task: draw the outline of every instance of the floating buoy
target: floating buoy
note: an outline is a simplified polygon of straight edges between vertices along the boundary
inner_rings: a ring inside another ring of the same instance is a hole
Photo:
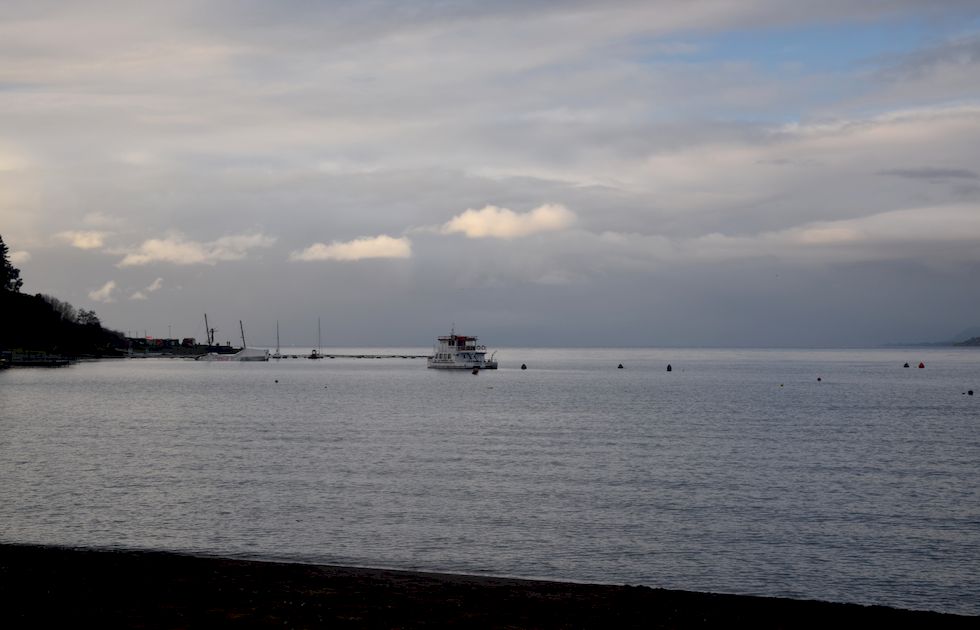
[[[667,372],[671,372],[672,371],[672,367],[671,364],[668,364],[666,370]]]
[[[618,369],[623,369],[624,365],[620,363],[618,366]]]
[[[471,373],[475,375],[479,373],[479,369],[478,367],[474,367]]]
[[[818,377],[817,380],[817,382],[822,382],[822,378],[820,377]]]
[[[275,383],[278,383],[279,382],[277,378],[275,381]]]
[[[522,364],[520,369],[522,370],[526,370],[527,368],[526,364]]]
[[[971,389],[972,390],[968,390],[967,394],[970,396],[972,396],[974,395],[974,391]]]
[[[910,367],[909,363],[906,362],[903,367],[905,368],[909,368]]]
[[[920,362],[918,366],[920,369],[925,367],[924,363],[922,362]]]

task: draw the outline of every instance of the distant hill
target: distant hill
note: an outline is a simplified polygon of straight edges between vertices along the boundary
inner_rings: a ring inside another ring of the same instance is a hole
[[[919,342],[908,342],[885,344],[890,347],[906,347],[910,346],[921,347],[947,347],[952,346],[969,347],[980,346],[980,326],[975,326],[964,329],[947,341]]]
[[[976,339],[980,339],[980,326],[975,326],[963,330],[952,338],[951,341],[954,345],[980,345],[976,343]],[[972,341],[975,343],[962,343],[965,342],[969,342]]]

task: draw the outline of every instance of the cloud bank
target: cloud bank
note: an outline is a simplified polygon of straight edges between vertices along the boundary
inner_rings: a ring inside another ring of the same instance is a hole
[[[768,340],[771,313],[792,313],[792,343],[928,338],[926,328],[974,326],[979,308],[976,222],[980,185],[980,4],[963,0],[793,3],[778,0],[533,3],[283,3],[162,3],[93,3],[35,3],[0,16],[0,232],[13,250],[31,254],[24,288],[70,297],[115,277],[114,302],[99,307],[105,323],[121,328],[196,327],[200,310],[218,302],[266,331],[330,312],[341,342],[377,341],[381,329],[396,343],[415,343],[435,320],[470,318],[505,342],[564,343],[619,343],[618,331],[642,331],[649,343],[714,340],[751,343]],[[157,301],[147,282],[158,275],[183,289]],[[776,273],[795,276],[792,292],[764,281]],[[373,259],[403,264],[330,264]],[[888,339],[883,321],[906,331]],[[918,314],[908,304],[934,305]]]

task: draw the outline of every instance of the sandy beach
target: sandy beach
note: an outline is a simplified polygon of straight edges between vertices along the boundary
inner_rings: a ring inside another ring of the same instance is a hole
[[[976,618],[871,606],[745,596],[710,594],[632,586],[591,585],[472,576],[239,560],[143,551],[109,551],[0,544],[0,621],[6,627],[40,627],[52,624],[150,628],[240,626],[311,627],[335,626],[393,628],[457,626],[470,628],[683,627],[826,627],[833,624],[894,626],[901,623],[924,627],[974,627]]]

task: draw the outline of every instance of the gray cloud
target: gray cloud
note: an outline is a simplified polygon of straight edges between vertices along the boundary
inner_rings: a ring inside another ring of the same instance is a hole
[[[968,299],[966,268],[976,269],[976,164],[980,162],[980,99],[975,35],[943,26],[926,47],[858,61],[844,70],[780,69],[724,52],[725,36],[837,24],[968,23],[978,9],[969,2],[809,3],[749,2],[403,3],[203,3],[180,0],[160,5],[43,3],[15,4],[0,22],[0,86],[0,144],[0,231],[13,250],[32,252],[22,263],[26,284],[88,307],[107,276],[118,284],[97,296],[151,296],[154,279],[166,274],[167,300],[138,298],[98,304],[105,322],[124,329],[174,325],[195,331],[202,310],[272,331],[275,319],[298,331],[320,312],[342,340],[398,343],[429,335],[464,317],[507,341],[614,343],[611,330],[645,329],[652,313],[668,314],[646,343],[764,342],[766,330],[781,330],[778,342],[793,343],[794,326],[770,321],[779,312],[810,323],[795,332],[798,344],[887,338],[872,317],[895,319],[873,288],[906,278],[905,295],[945,299],[944,324],[973,325],[979,298]],[[568,210],[555,221],[528,213],[547,204]],[[897,317],[907,329],[934,324],[920,313]],[[699,50],[687,41],[717,37],[716,50]],[[797,284],[771,283],[776,268]]]

